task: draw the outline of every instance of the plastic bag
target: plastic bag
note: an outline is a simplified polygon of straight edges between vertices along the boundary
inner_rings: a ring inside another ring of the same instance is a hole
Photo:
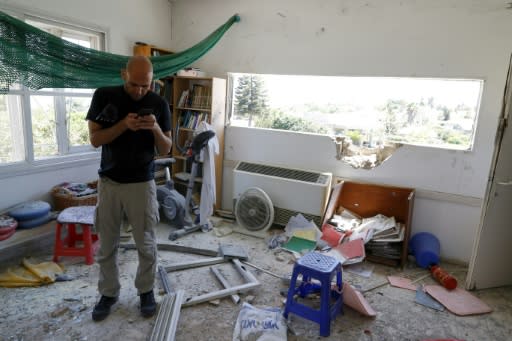
[[[244,303],[236,322],[232,341],[278,341],[287,340],[287,329],[286,322],[282,314],[281,309],[272,307],[266,308],[258,308],[246,303]]]

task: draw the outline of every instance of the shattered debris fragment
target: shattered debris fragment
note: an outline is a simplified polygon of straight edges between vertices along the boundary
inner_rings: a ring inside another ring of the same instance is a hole
[[[354,168],[371,169],[375,168],[391,157],[391,156],[396,150],[402,146],[402,144],[389,142],[375,147],[359,146],[354,145],[348,137],[344,136],[336,136],[332,138],[335,145],[336,151],[336,159],[340,160],[348,164]]]

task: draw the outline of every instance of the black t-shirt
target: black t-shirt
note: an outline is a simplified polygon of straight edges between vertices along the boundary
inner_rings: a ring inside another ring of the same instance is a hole
[[[135,131],[127,130],[111,142],[102,146],[101,163],[98,173],[120,183],[132,183],[148,181],[154,178],[155,143],[153,133],[149,130],[141,130]],[[97,88],[95,92],[86,119],[99,124],[104,128],[109,128],[124,118],[129,113],[138,113],[142,110],[150,109],[155,116],[158,124],[163,132],[167,132],[171,130],[169,105],[163,98],[150,91],[139,101],[134,101],[124,90],[123,86]]]

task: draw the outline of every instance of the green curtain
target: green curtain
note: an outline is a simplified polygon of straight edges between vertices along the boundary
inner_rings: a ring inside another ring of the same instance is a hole
[[[25,23],[0,11],[0,93],[7,93],[11,85],[15,83],[20,83],[31,89],[52,88],[94,88],[121,83],[120,69],[124,67],[129,57],[86,48],[62,39]],[[167,55],[151,57],[154,69],[154,78],[160,78],[171,75],[188,66],[209,51],[221,38],[233,23],[240,20],[239,15],[233,15],[229,20],[204,39],[190,48],[178,53]]]

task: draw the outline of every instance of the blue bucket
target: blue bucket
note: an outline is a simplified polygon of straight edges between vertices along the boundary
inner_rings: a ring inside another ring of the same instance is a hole
[[[421,232],[412,236],[409,242],[409,250],[414,256],[416,260],[417,265],[423,268],[427,268],[432,265],[439,264],[440,244],[439,240],[433,234],[426,232]]]

